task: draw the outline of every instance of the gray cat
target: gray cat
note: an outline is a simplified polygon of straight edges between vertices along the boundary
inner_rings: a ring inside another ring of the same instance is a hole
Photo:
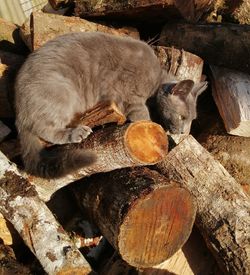
[[[150,46],[143,42],[130,38],[123,38],[96,32],[94,33],[77,33],[67,34],[50,41],[30,55],[22,67],[17,77],[15,86],[16,94],[15,102],[16,108],[16,124],[19,134],[24,162],[26,170],[32,174],[50,178],[62,176],[78,168],[90,165],[95,162],[96,156],[93,152],[79,150],[71,151],[62,149],[47,151],[39,139],[55,144],[79,143],[92,132],[88,126],[68,127],[76,115],[82,113],[102,100],[114,100],[130,121],[149,120],[150,116],[146,103],[147,99],[156,95],[156,102],[162,114],[164,126],[174,133],[188,132],[192,121],[196,115],[196,97],[207,87],[205,82],[195,86],[192,80],[177,82],[171,80],[168,84],[166,72],[162,69],[158,60]]]

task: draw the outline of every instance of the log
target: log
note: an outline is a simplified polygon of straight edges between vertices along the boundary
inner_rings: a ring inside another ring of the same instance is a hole
[[[2,141],[10,134],[11,130],[0,120],[0,142]]]
[[[95,23],[76,17],[69,17],[60,15],[43,13],[39,11],[36,11],[31,14],[29,21],[25,22],[21,29],[21,35],[31,51],[36,50],[48,41],[60,35],[72,32],[81,32],[98,31],[108,33],[115,35],[124,36],[130,36],[134,38],[139,39],[139,35],[138,31],[134,28],[129,27],[119,28],[113,28],[100,24]]]
[[[13,243],[13,241],[11,233],[9,229],[8,228],[6,219],[3,217],[1,213],[0,214],[0,242],[2,239],[3,244],[8,245],[12,245]]]
[[[188,51],[197,55],[210,64],[220,66],[226,67],[250,73],[250,52],[245,50],[250,48],[250,26],[246,25],[224,24],[201,24],[197,25],[180,23],[178,24],[166,24],[162,31],[160,38],[159,45],[166,46],[171,46]]]
[[[145,168],[124,169],[113,171],[109,173],[94,176],[77,183],[72,187],[78,202],[92,222],[97,225],[103,235],[127,263],[133,266],[140,267],[149,267],[162,262],[174,254],[187,240],[191,232],[195,217],[196,207],[191,195],[184,188],[180,188],[177,182],[170,181],[156,172],[144,167]]]
[[[157,169],[168,178],[180,182],[182,186],[188,189],[195,198],[198,206],[196,220],[196,224],[204,238],[209,248],[223,271],[228,274],[248,274],[250,271],[250,245],[249,241],[250,237],[250,200],[236,181],[230,175],[221,164],[210,155],[192,136],[188,136],[178,144],[175,148],[171,150],[163,161],[157,165]]]
[[[248,0],[234,1],[227,1],[215,0],[213,4],[213,8],[211,11],[204,19],[209,22],[220,22],[228,20],[238,23],[243,24],[250,24],[250,20],[249,16],[250,10],[250,4]]]
[[[154,49],[155,53],[160,61],[162,67],[166,69],[168,73],[176,77],[177,80],[182,81],[180,80],[190,79],[197,83],[201,81],[202,76],[203,64],[203,60],[199,57],[193,54],[186,51],[177,49],[173,47],[155,46]]]
[[[214,66],[210,66],[212,75],[212,94],[220,114],[223,120],[227,133],[239,136],[250,137],[250,87],[250,75],[237,71],[235,71],[224,68]]]
[[[6,20],[7,19],[0,18],[0,50],[15,52],[16,53],[20,53],[18,54],[25,52],[25,50],[24,45],[22,40],[18,34],[18,26]]]
[[[13,105],[14,97],[14,80],[17,72],[24,61],[24,57],[20,55],[17,55],[13,53],[2,51],[0,49],[0,117],[3,118],[13,118],[14,116],[14,107],[13,109],[14,103]]]
[[[27,175],[30,181],[35,185],[41,199],[46,201],[50,199],[51,195],[59,189],[76,180],[90,175],[95,173],[106,172],[116,169],[134,166],[152,165],[162,160],[167,150],[167,140],[165,132],[161,126],[150,121],[139,121],[119,127],[113,126],[107,127],[96,131],[80,144],[60,145],[61,146],[65,146],[69,150],[76,148],[85,150],[88,149],[98,152],[97,161],[91,166],[80,169],[74,173],[68,175],[57,179],[51,179],[47,180],[42,178]],[[56,151],[60,146],[55,146]],[[51,146],[49,150],[53,149]]]
[[[8,99],[8,84],[7,70],[8,66],[5,65],[0,63],[0,117],[3,118],[13,117],[14,116],[12,107],[11,106]]]
[[[91,17],[104,17],[102,16],[110,17],[117,20],[124,20],[143,21],[143,22],[147,21],[152,23],[152,20],[157,21],[163,21],[168,18],[180,18],[181,16],[177,9],[175,8],[174,4],[174,0],[149,0],[127,1],[103,0],[99,1],[95,1],[75,0],[75,15],[86,18]]]
[[[137,275],[168,275],[172,274],[185,275],[195,275],[200,274],[205,275],[218,274],[222,274],[218,267],[213,257],[209,252],[206,246],[204,241],[195,226],[188,240],[181,249],[177,251],[174,255],[165,261],[158,265],[152,267],[146,268],[141,268],[139,270],[129,265],[115,252],[113,256],[100,268],[100,272],[97,274],[104,275],[112,275],[116,274],[131,275],[129,274]]]
[[[21,175],[14,164],[10,163],[8,159],[0,152],[0,196],[1,202],[0,207],[0,211],[13,225],[30,249],[38,259],[42,265],[45,271],[49,274],[73,274],[81,271],[81,274],[88,274],[91,270],[90,266],[78,250],[77,250],[67,234],[55,219],[53,215],[44,203],[39,199],[36,191],[29,181],[23,177]]]

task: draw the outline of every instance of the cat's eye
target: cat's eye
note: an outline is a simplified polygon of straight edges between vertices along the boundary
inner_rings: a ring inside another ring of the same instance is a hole
[[[185,117],[181,115],[179,115],[178,119],[179,117],[179,120],[185,120]]]

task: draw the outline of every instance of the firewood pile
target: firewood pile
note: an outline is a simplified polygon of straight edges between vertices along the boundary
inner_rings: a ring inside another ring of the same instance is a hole
[[[0,247],[0,274],[88,274],[92,273],[113,275],[120,274],[250,274],[250,71],[250,4],[248,0],[238,1],[204,0],[191,1],[161,0],[116,1],[112,0],[91,1],[81,0],[52,0],[40,11],[34,11],[21,27],[0,18]],[[80,144],[60,145],[68,149],[91,149],[98,153],[97,161],[92,166],[78,170],[61,178],[47,179],[36,177],[24,171],[15,123],[15,113],[13,105],[15,76],[28,55],[50,40],[65,33],[96,31],[142,39],[152,46],[162,66],[179,80],[190,79],[197,83],[206,79],[209,83],[208,89],[199,98],[197,106],[198,118],[192,123],[191,135],[171,135],[164,131],[155,112],[153,103],[148,103],[152,120],[129,123],[114,101],[101,102],[89,110],[74,123],[92,127],[93,133]]]

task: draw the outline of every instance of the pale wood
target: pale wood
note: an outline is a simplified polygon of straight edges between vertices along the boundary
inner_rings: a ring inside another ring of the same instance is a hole
[[[30,49],[31,50],[36,50],[48,41],[56,37],[67,33],[78,32],[83,32],[98,31],[108,33],[115,35],[124,36],[130,36],[137,39],[139,38],[139,32],[134,28],[127,27],[121,28],[113,28],[100,24],[95,23],[76,17],[69,17],[60,15],[43,13],[39,11],[31,13],[30,20],[23,25],[21,29],[22,37]]]
[[[187,240],[191,232],[195,217],[196,209],[196,205],[190,193],[183,188],[179,187],[178,183],[169,180],[156,172],[144,167],[145,168],[122,169],[99,175],[95,175],[76,184],[72,187],[78,202],[92,222],[97,225],[103,235],[127,263],[133,266],[140,267],[150,267],[160,263],[172,256]]]
[[[196,223],[207,244],[223,271],[229,274],[248,274],[250,271],[250,245],[249,241],[250,237],[250,200],[236,181],[230,175],[219,162],[212,157],[192,136],[188,136],[169,152],[165,159],[159,164],[157,164],[157,168],[161,173],[169,178],[180,182],[182,186],[188,189],[196,199],[198,207],[196,221]]]
[[[0,120],[0,142],[2,141],[10,134],[11,130]]]
[[[224,68],[214,66],[210,66],[212,74],[212,93],[216,104],[224,123],[226,129],[229,134],[240,136],[250,137],[250,75],[237,71],[235,71]]]
[[[161,33],[159,45],[172,47],[173,46],[179,49],[183,49],[199,56],[208,63],[212,65],[223,66],[228,68],[235,69],[249,73],[250,73],[250,52],[245,49],[250,49],[250,26],[246,25],[226,24],[195,24],[176,23],[178,24],[168,23],[164,27]]]
[[[116,169],[134,166],[152,165],[162,160],[165,155],[168,146],[166,135],[162,127],[159,125],[150,121],[140,121],[125,125],[120,127],[114,126],[107,127],[93,132],[86,140],[79,144],[71,144],[66,146],[72,148],[78,148],[84,150],[88,149],[97,151],[97,161],[92,166],[83,168],[73,173],[61,178],[48,180],[41,178],[28,175],[29,180],[35,185],[40,197],[45,201],[49,200],[51,195],[59,189],[72,182],[95,173],[112,171]]]
[[[6,221],[6,220],[0,212],[0,240],[2,240],[5,245],[12,245],[13,243],[13,241],[11,233],[8,228]]]
[[[4,217],[10,221],[28,246],[38,259],[42,265],[45,271],[49,274],[66,274],[71,271],[73,275],[75,270],[82,269],[82,274],[88,274],[91,270],[90,266],[81,253],[77,250],[67,234],[55,219],[53,215],[44,203],[39,199],[36,191],[29,181],[22,176],[17,169],[16,165],[9,162],[9,161],[0,151],[0,200],[1,198],[0,211],[4,216]]]
[[[202,76],[203,64],[203,60],[198,56],[183,50],[184,49],[180,50],[173,47],[156,46],[154,49],[155,53],[160,61],[161,65],[166,69],[168,73],[176,77],[177,80],[181,80],[190,79],[197,83],[201,81]]]

